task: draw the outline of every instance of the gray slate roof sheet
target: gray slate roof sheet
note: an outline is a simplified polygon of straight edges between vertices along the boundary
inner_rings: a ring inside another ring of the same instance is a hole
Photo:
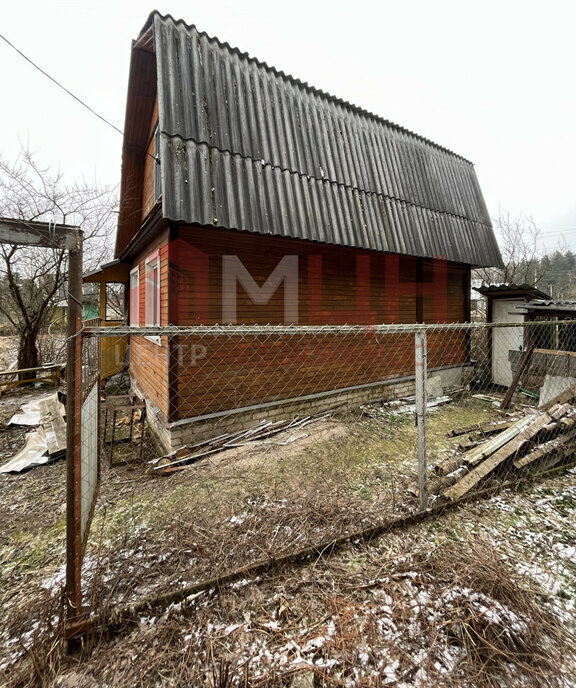
[[[426,257],[443,256],[450,260],[477,265],[500,265],[501,258],[473,166],[467,160],[400,127],[305,84],[169,16],[153,13],[140,38],[147,41],[152,26],[158,78],[161,179],[164,216],[174,220]]]

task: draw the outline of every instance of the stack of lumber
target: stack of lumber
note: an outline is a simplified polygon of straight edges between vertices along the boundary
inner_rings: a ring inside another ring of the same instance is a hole
[[[436,474],[440,476],[439,491],[441,496],[451,501],[457,500],[474,488],[489,475],[518,475],[522,472],[538,473],[546,471],[576,454],[576,384],[539,409],[531,409],[520,418],[455,430],[450,433],[453,437],[471,431],[484,440],[470,441],[465,451],[450,457],[435,467]]]
[[[249,429],[225,434],[194,444],[185,446],[153,461],[156,465],[153,470],[162,475],[169,475],[211,455],[230,449],[241,447],[250,443],[265,442],[271,437],[285,432],[303,428],[311,423],[327,419],[332,415],[332,410],[318,415],[302,417],[290,420],[270,421],[264,421]],[[290,436],[284,441],[277,444],[286,444],[306,436],[301,434]]]

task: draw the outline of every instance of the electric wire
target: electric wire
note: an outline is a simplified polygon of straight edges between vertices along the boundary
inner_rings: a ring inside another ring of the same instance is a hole
[[[53,77],[27,56],[3,35],[0,32],[0,38],[6,43],[24,59],[45,76],[79,103],[97,117],[120,134],[124,136],[123,131],[97,112],[63,85],[58,80]]]

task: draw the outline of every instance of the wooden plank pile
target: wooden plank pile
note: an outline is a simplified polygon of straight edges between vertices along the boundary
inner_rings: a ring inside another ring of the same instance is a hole
[[[230,449],[241,447],[252,443],[269,441],[269,438],[284,432],[300,429],[312,423],[329,418],[334,412],[330,411],[318,415],[302,417],[290,420],[270,421],[263,421],[254,427],[231,433],[227,433],[192,445],[187,445],[164,456],[154,460],[154,470],[162,475],[168,475],[178,471],[208,456]],[[288,444],[307,435],[298,434],[289,436],[283,441],[276,443],[281,445]]]
[[[455,436],[471,432],[484,439],[469,442],[464,451],[448,458],[436,466],[434,470],[439,477],[438,491],[441,496],[451,501],[457,500],[474,488],[486,477],[495,473],[517,475],[528,472],[540,473],[576,455],[576,384],[539,409],[532,409],[519,418],[454,430],[448,435]]]

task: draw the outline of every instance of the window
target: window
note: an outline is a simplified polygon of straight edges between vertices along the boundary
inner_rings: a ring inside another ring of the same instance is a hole
[[[145,301],[146,326],[160,326],[160,260],[159,251],[156,251],[146,259]],[[159,335],[150,338],[160,343]]]
[[[139,285],[140,287],[139,271],[139,267],[136,267],[130,271],[129,294],[129,326],[139,326],[140,322],[140,316],[139,312],[140,302]]]

